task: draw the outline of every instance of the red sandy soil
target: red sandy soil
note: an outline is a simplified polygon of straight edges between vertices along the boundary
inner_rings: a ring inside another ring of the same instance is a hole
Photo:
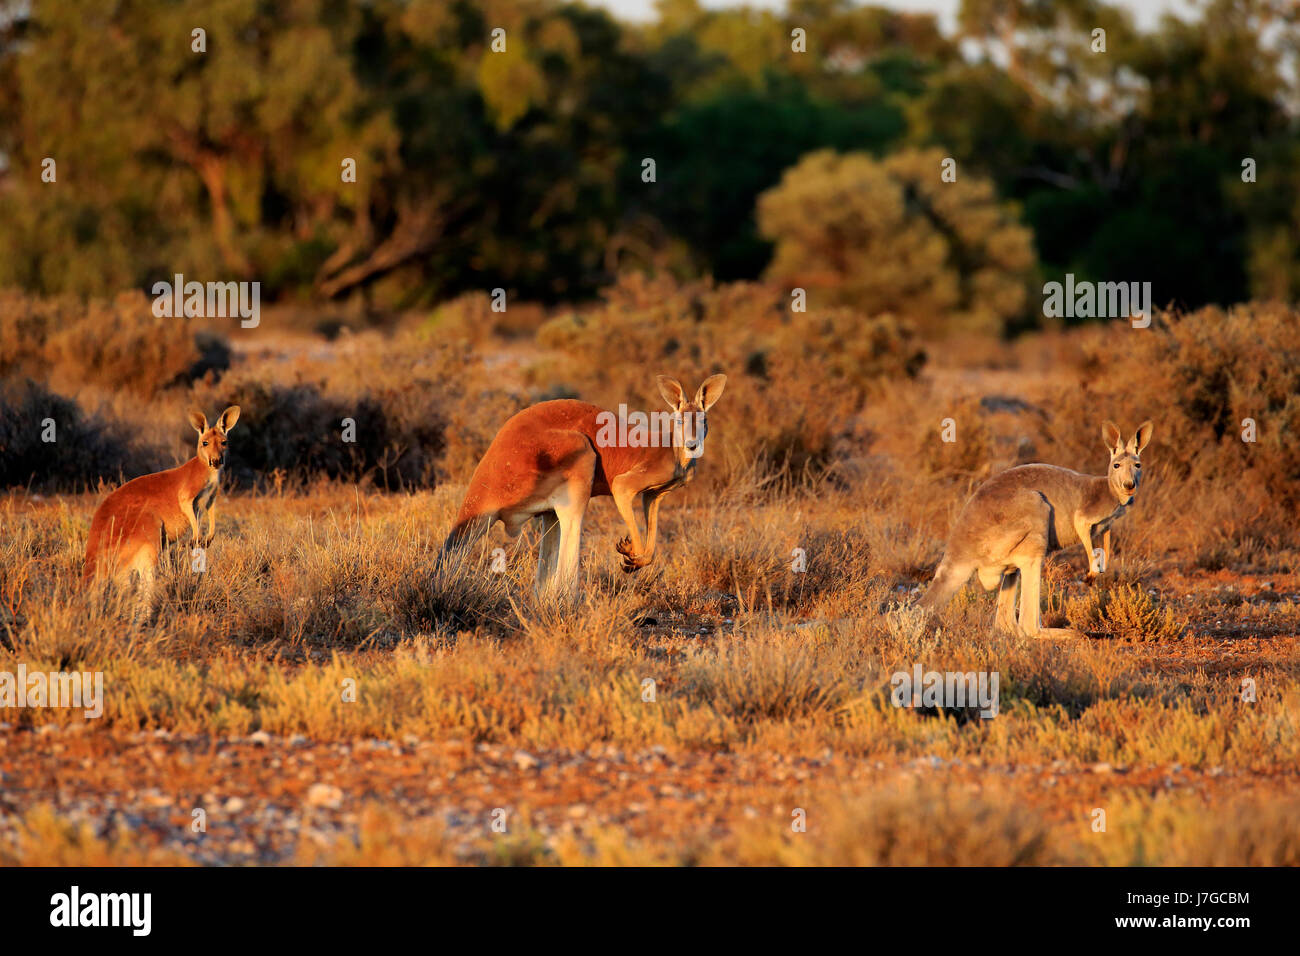
[[[1038,811],[1052,824],[1072,825],[1121,790],[1136,795],[1180,790],[1213,804],[1223,797],[1295,789],[1300,769],[1269,774],[1160,767],[978,765],[936,758],[891,762],[826,753],[814,759],[772,754],[621,752],[603,748],[582,752],[527,752],[455,741],[374,741],[328,744],[256,734],[246,738],[177,737],[164,731],[131,734],[48,730],[0,733],[0,813],[10,816],[45,800],[67,821],[89,821],[99,836],[127,830],[132,847],[169,849],[205,865],[291,862],[302,840],[324,846],[356,834],[362,808],[375,803],[404,821],[436,819],[446,827],[450,842],[467,862],[479,859],[494,807],[508,810],[507,823],[526,817],[543,836],[583,835],[595,826],[616,825],[637,841],[688,838],[704,844],[721,838],[739,824],[768,820],[776,831],[789,831],[792,807],[803,807],[815,822],[819,801],[912,781],[953,784],[971,793],[1013,794],[1017,804]],[[207,832],[191,832],[192,810],[200,806],[207,812]],[[0,836],[11,839],[14,816]]]

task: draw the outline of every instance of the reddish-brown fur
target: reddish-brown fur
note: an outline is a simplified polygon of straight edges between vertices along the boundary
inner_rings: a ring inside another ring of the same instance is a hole
[[[112,492],[98,507],[92,519],[83,571],[85,582],[107,573],[122,581],[135,571],[142,581],[142,601],[147,602],[151,592],[153,574],[160,550],[167,541],[178,539],[189,529],[194,544],[205,546],[211,542],[215,526],[215,503],[228,432],[240,415],[238,406],[231,406],[210,429],[203,414],[191,411],[190,420],[199,433],[195,457],[175,468],[135,478]],[[208,518],[208,534],[200,538],[199,525],[205,513]]]
[[[588,450],[596,453],[597,418],[604,410],[594,405],[574,400],[556,400],[533,405],[511,417],[500,430],[474,472],[452,533],[459,533],[479,516],[523,503],[532,494],[559,481],[560,473]],[[607,447],[594,455],[590,497],[611,496],[611,478],[637,470],[666,482],[671,478],[676,462],[671,448],[645,448]]]
[[[516,536],[527,521],[537,517],[543,526],[538,571],[539,589],[555,579],[571,593],[576,589],[579,541],[586,504],[592,497],[612,496],[631,533],[618,544],[625,570],[631,572],[652,563],[655,548],[658,504],[663,494],[691,480],[707,429],[706,412],[722,393],[726,376],[711,376],[691,402],[676,381],[660,376],[660,388],[671,410],[684,421],[674,447],[635,447],[601,442],[600,407],[573,400],[547,401],[523,410],[505,422],[476,468],[444,550],[486,533],[497,519],[503,522],[510,537]],[[633,514],[633,502],[641,495],[646,531],[644,542]]]

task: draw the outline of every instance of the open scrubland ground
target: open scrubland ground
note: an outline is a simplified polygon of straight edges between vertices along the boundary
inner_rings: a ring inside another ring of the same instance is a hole
[[[113,387],[112,358],[78,359],[75,336],[11,369],[43,384],[12,392],[0,433],[16,448],[25,415],[59,407],[81,447],[119,456],[127,476],[183,456],[184,408],[243,405],[208,571],[194,574],[182,547],[170,554],[154,616],[134,619],[129,595],[80,588],[78,571],[98,490],[47,479],[37,456],[59,454],[68,473],[97,474],[73,449],[31,449],[31,475],[0,501],[0,669],[103,671],[104,717],[40,708],[0,713],[0,863],[209,863],[1300,864],[1300,552],[1295,517],[1295,313],[1263,306],[1021,339],[917,344],[897,325],[836,310],[791,322],[777,296],[756,288],[645,289],[629,284],[596,310],[551,316],[534,328],[495,328],[479,302],[461,302],[414,326],[333,338],[266,327],[240,340],[220,369],[189,376],[143,375],[139,389]],[[440,567],[436,555],[477,457],[505,416],[534,400],[564,394],[655,409],[654,373],[677,374],[691,388],[713,370],[732,377],[713,414],[699,481],[665,500],[657,562],[625,576],[613,546],[624,533],[609,499],[593,502],[583,538],[583,601],[573,610],[539,605],[531,591],[536,539],[493,534],[482,550]],[[1104,578],[1089,584],[1078,547],[1052,558],[1045,573],[1044,621],[1084,630],[1081,641],[1034,641],[991,632],[993,600],[972,583],[936,623],[905,608],[933,571],[955,513],[983,477],[1017,462],[1039,460],[1100,472],[1104,418],[1131,429],[1146,416],[1157,422],[1137,502],[1116,528],[1116,553]],[[922,669],[1000,674],[998,715],[893,707],[890,675]],[[356,419],[358,442],[339,443],[340,418]],[[1240,441],[1242,418],[1258,420],[1259,441]],[[942,419],[954,419],[957,442],[940,441]],[[152,360],[124,345],[136,369]]]

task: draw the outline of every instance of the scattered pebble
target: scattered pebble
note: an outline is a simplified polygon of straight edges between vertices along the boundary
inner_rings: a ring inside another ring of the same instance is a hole
[[[340,788],[329,784],[317,783],[307,790],[306,801],[309,806],[327,809],[337,809],[342,806],[343,794]]]
[[[522,750],[517,750],[514,754],[513,759],[517,768],[521,770],[527,770],[537,768],[541,763],[532,755]]]

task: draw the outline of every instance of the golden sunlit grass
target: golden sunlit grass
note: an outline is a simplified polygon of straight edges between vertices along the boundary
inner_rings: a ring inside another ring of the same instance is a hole
[[[662,563],[635,577],[616,570],[614,509],[593,505],[583,604],[573,610],[538,604],[532,593],[533,556],[527,543],[488,542],[508,550],[506,574],[489,573],[490,553],[466,555],[462,566],[438,565],[435,529],[447,526],[450,513],[447,494],[377,499],[370,510],[324,510],[316,497],[234,498],[224,506],[224,528],[203,577],[172,561],[154,620],[133,620],[126,595],[81,592],[75,570],[81,536],[62,537],[69,520],[63,505],[26,508],[7,518],[16,531],[0,548],[6,581],[35,559],[45,572],[28,580],[0,655],[0,666],[105,671],[105,727],[245,734],[258,729],[317,738],[447,736],[519,746],[584,748],[594,742],[679,748],[779,746],[813,754],[827,747],[863,754],[1261,767],[1300,759],[1300,743],[1286,709],[1294,704],[1296,664],[1284,654],[1214,668],[1156,668],[1155,658],[1189,642],[1176,609],[1129,585],[1085,591],[1067,607],[1088,609],[1097,638],[1075,642],[1034,642],[991,633],[992,600],[972,586],[937,631],[881,613],[903,582],[885,569],[892,562],[846,537],[843,502],[828,494],[801,500],[789,540],[806,542],[807,573],[790,570],[778,524],[790,505],[765,503],[744,511],[705,504],[665,511]],[[888,676],[920,661],[927,670],[999,673],[1001,715],[974,723],[892,707]],[[55,709],[25,709],[14,714],[19,724],[81,719]],[[729,566],[711,541],[725,537],[730,521],[738,544]],[[1258,700],[1241,702],[1242,676],[1256,679]],[[642,700],[645,680],[655,681],[655,701]],[[74,503],[87,518],[88,498]],[[356,701],[343,699],[354,681]]]
[[[10,846],[0,841],[0,866],[66,867],[73,866],[95,867],[114,866],[136,867],[151,866],[184,866],[193,864],[183,854],[165,850],[141,849],[128,829],[119,829],[108,837],[97,836],[88,821],[75,824],[66,821],[49,803],[42,803],[30,809],[19,818],[15,841]]]

